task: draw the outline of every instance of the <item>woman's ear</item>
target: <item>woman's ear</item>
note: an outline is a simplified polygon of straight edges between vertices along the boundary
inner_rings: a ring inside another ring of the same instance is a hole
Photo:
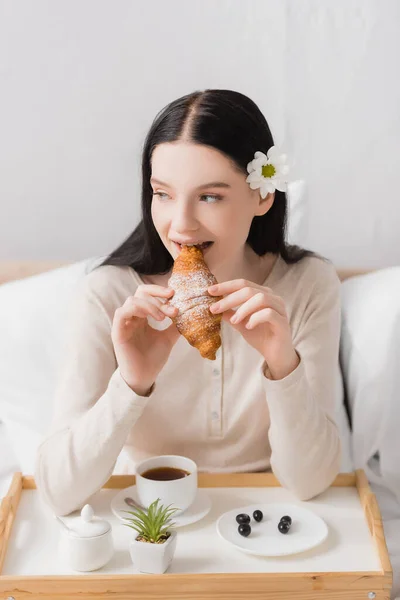
[[[273,204],[275,196],[275,192],[271,193],[268,193],[266,197],[262,198],[259,192],[259,190],[257,190],[258,194],[259,194],[258,199],[258,207],[257,205],[255,216],[263,216],[269,211]]]

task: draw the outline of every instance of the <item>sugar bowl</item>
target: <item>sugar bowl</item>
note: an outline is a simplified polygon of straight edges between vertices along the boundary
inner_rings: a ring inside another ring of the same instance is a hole
[[[91,505],[86,504],[82,509],[79,517],[68,521],[68,525],[64,524],[61,531],[60,545],[59,549],[63,560],[74,570],[79,571],[92,571],[103,567],[112,557],[114,553],[114,548],[111,523],[96,516]]]

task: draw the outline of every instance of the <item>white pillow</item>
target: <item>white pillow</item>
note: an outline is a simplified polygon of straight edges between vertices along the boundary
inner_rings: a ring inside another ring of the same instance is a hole
[[[103,259],[92,258],[42,274],[0,285],[0,417],[2,424],[0,432],[1,444],[12,444],[10,459],[14,469],[16,461],[24,474],[33,474],[36,449],[49,427],[52,416],[55,385],[60,362],[65,334],[67,309],[74,290],[80,279]],[[5,461],[2,455],[2,470],[8,469]]]
[[[287,184],[288,216],[287,239],[289,244],[294,244],[307,247],[308,242],[307,238],[308,230],[308,216],[306,192],[306,185],[304,180],[296,180]]]
[[[354,469],[352,454],[351,439],[351,433],[350,426],[344,402],[344,387],[342,373],[338,363],[337,369],[335,399],[335,419],[339,432],[341,443],[341,448],[342,454],[341,459],[340,472],[343,473],[352,472]]]
[[[400,267],[392,267],[349,279],[342,283],[342,313],[341,364],[352,417],[352,442],[355,467],[365,469],[367,475],[371,481],[385,486],[395,494],[400,502],[400,470],[398,464],[400,457],[400,296]],[[379,463],[374,462],[373,457],[379,453]]]

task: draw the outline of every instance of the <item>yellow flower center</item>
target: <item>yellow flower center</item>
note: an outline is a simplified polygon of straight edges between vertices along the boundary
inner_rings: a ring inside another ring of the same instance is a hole
[[[276,172],[276,171],[275,167],[271,164],[267,164],[262,167],[262,176],[266,178],[270,178],[274,176]]]

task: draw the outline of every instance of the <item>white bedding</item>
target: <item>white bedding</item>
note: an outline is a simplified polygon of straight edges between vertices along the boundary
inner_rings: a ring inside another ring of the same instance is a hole
[[[352,448],[355,467],[364,469],[369,480],[382,485],[391,490],[400,504],[400,440],[399,436],[400,412],[399,394],[400,384],[400,273],[400,267],[391,267],[346,280],[341,287],[342,301],[341,366],[346,385],[352,418],[353,433],[352,438]],[[370,460],[378,451],[380,458],[380,470],[370,469]]]

